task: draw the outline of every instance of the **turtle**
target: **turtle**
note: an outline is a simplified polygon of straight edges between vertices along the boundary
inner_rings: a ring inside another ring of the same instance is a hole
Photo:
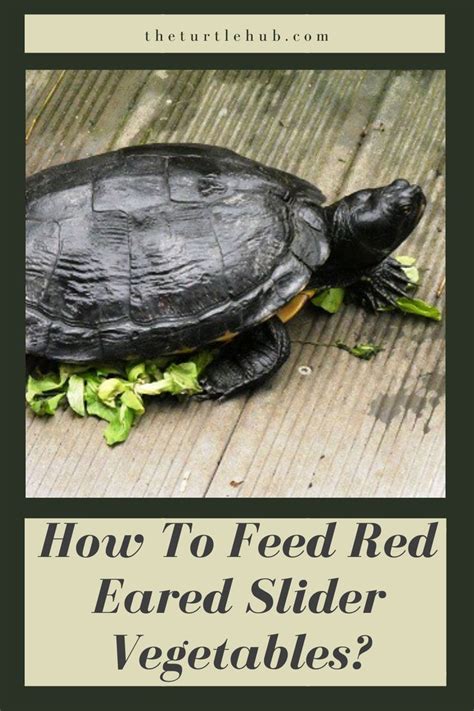
[[[224,398],[261,382],[276,372],[290,355],[290,340],[286,324],[319,289],[351,286],[362,304],[374,310],[393,305],[398,297],[407,293],[409,282],[399,263],[389,255],[410,235],[422,216],[427,201],[421,187],[399,178],[385,186],[359,190],[327,206],[321,189],[297,176],[265,165],[220,146],[177,143],[133,146],[51,167],[26,178],[26,353],[30,358],[81,364],[188,353],[199,348],[219,346],[216,357],[201,376],[201,398]]]

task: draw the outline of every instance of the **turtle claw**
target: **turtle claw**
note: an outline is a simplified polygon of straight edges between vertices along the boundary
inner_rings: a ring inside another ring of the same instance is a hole
[[[222,400],[226,397],[216,388],[211,385],[206,379],[207,378],[202,378],[199,383],[201,387],[201,391],[193,395],[192,398],[198,402],[212,400]]]
[[[375,311],[377,310],[377,302],[376,297],[372,290],[368,289],[364,291],[357,295],[361,304],[366,308]]]
[[[372,311],[376,311],[394,308],[397,306],[397,299],[402,296],[410,296],[410,290],[412,287],[412,283],[406,275],[401,264],[395,258],[389,257],[381,264],[361,280],[350,286],[347,290],[350,296],[355,302]]]

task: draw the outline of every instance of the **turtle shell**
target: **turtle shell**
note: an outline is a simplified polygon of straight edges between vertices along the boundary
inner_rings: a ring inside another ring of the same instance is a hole
[[[313,270],[327,258],[329,251],[320,204],[325,199],[318,189],[295,176],[267,167],[222,148],[192,144],[157,144],[125,149],[50,168],[26,179],[26,352],[59,361],[84,362],[139,356],[148,357],[202,346],[230,332],[241,332],[270,317],[306,286]]]

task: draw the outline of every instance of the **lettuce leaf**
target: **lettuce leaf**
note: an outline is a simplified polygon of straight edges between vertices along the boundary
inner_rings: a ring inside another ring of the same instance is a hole
[[[98,396],[97,392],[98,388],[97,385],[90,382],[86,382],[85,391],[85,400],[87,412],[88,415],[95,416],[109,422],[114,418],[114,410],[103,403]]]
[[[168,393],[172,395],[191,395],[200,391],[199,376],[214,357],[214,352],[204,350],[192,354],[183,361],[173,362],[171,356],[131,363],[123,362],[90,365],[62,364],[57,369],[46,374],[36,373],[28,378],[26,389],[26,400],[31,409],[38,415],[54,415],[60,404],[65,401],[78,416],[95,416],[109,423],[103,433],[107,443],[112,446],[127,439],[133,426],[145,412],[144,395],[153,396]]]
[[[145,362],[141,362],[127,368],[126,372],[127,378],[130,382],[135,382],[139,380],[147,382],[150,378],[147,372],[147,367]]]
[[[409,267],[414,266],[416,262],[416,258],[404,255],[396,255],[395,258],[403,267]]]
[[[170,393],[174,395],[183,394],[192,394],[200,392],[201,388],[198,381],[199,370],[195,362],[190,361],[179,364],[171,364],[166,370],[160,380],[148,383],[138,383],[135,387],[135,392],[144,395],[159,395],[165,393]]]
[[[116,397],[124,392],[128,387],[132,387],[132,385],[127,383],[125,380],[115,377],[104,379],[99,385],[97,393],[100,400],[106,405],[112,408],[116,407]]]
[[[142,399],[139,394],[129,390],[124,392],[121,397],[121,403],[126,405],[130,409],[137,413],[139,415],[144,414],[145,410]]]
[[[341,307],[343,303],[345,292],[344,288],[330,288],[324,290],[319,293],[311,300],[312,304],[319,307],[332,314],[337,313]]]
[[[108,445],[111,446],[124,441],[128,438],[135,419],[135,412],[124,403],[123,402],[115,412],[104,432],[104,437]]]
[[[395,258],[402,266],[404,272],[406,276],[409,280],[412,286],[415,287],[419,285],[420,278],[419,269],[415,266],[416,262],[416,258],[402,255],[397,255]]]
[[[68,387],[66,395],[69,405],[74,412],[81,416],[85,416],[86,412],[85,406],[84,395],[85,388],[84,386],[85,382],[83,378],[78,375],[74,374],[70,376],[68,383]]]
[[[61,393],[48,397],[35,399],[29,402],[30,407],[36,415],[41,416],[50,415],[50,416],[54,415],[60,403],[65,396],[65,393]]]
[[[399,297],[396,301],[398,309],[406,313],[420,316],[440,322],[442,317],[440,312],[436,307],[418,299],[406,297]]]
[[[50,373],[36,378],[30,375],[27,380],[26,397],[27,402],[30,403],[40,395],[46,392],[57,390],[61,388],[65,381],[65,379],[58,373]]]

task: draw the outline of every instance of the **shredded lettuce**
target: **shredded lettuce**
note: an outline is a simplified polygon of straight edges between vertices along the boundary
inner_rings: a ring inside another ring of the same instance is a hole
[[[39,416],[54,415],[60,404],[67,404],[79,416],[95,416],[107,422],[104,437],[108,445],[112,446],[127,439],[133,426],[145,412],[144,396],[155,396],[167,393],[175,396],[190,395],[200,392],[199,376],[214,357],[214,352],[204,350],[188,356],[184,361],[172,362],[172,357],[167,357],[132,363],[125,363],[86,365],[60,365],[56,372],[38,373],[29,376],[26,389],[26,400],[31,409]]]

